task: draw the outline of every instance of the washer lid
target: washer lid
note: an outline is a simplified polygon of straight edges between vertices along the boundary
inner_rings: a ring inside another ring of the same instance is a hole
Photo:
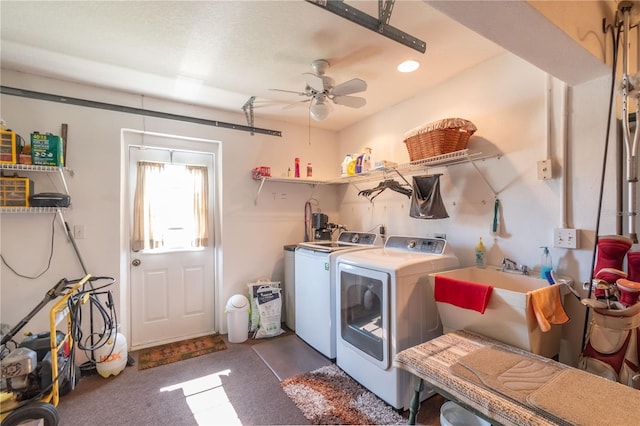
[[[323,252],[331,252],[355,247],[356,246],[370,246],[379,245],[377,234],[364,232],[342,231],[336,241],[323,241],[303,242],[298,244],[298,247],[310,249]]]

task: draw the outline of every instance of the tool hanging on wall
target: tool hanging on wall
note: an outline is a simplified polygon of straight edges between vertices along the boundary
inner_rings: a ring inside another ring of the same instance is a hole
[[[495,198],[494,207],[494,213],[492,225],[492,233],[494,234],[498,234],[500,233],[499,212],[500,202],[498,198]]]
[[[634,133],[632,138],[630,127],[629,108],[629,100],[635,100],[635,117],[637,118],[640,112],[640,72],[629,75],[629,44],[630,18],[630,11],[634,4],[630,1],[625,1],[620,3],[619,9],[621,10],[623,15],[622,26],[622,73],[621,90],[622,112],[622,130],[626,161],[626,176],[628,187],[627,210],[628,220],[628,236],[632,239],[634,243],[638,243],[636,228],[636,220],[637,214],[636,207],[637,203],[636,190],[638,178],[637,171],[637,162],[638,146],[640,138],[640,126],[637,125],[637,119]]]

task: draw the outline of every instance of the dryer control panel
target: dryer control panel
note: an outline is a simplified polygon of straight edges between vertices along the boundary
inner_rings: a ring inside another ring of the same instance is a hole
[[[439,255],[444,253],[446,245],[446,240],[437,238],[403,237],[405,236],[390,236],[385,243],[385,248],[426,254],[437,254]]]

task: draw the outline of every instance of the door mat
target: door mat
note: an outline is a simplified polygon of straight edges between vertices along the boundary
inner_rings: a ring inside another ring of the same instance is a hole
[[[204,336],[144,349],[140,350],[138,357],[138,370],[142,370],[176,362],[218,351],[225,350],[226,346],[220,334],[215,334]]]
[[[407,420],[397,413],[394,409],[351,378],[338,367],[334,364],[281,381],[281,385],[284,391],[312,424],[337,425],[373,425],[406,424]]]

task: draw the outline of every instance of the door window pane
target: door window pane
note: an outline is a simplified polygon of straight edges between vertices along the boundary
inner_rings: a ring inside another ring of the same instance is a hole
[[[137,171],[138,175],[134,203],[134,227],[133,250],[180,250],[204,247],[208,245],[208,175],[206,167],[143,162],[138,162]]]

